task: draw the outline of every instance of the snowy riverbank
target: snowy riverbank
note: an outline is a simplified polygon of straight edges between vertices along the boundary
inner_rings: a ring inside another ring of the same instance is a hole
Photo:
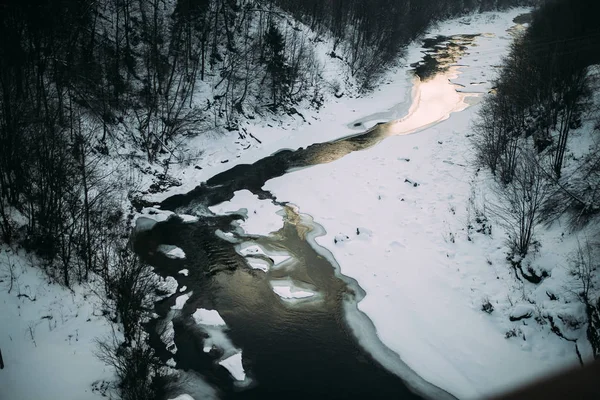
[[[300,212],[310,214],[328,232],[316,241],[331,251],[345,275],[354,278],[367,293],[359,307],[373,322],[381,341],[400,356],[403,361],[421,377],[460,398],[477,398],[501,392],[543,374],[578,362],[573,343],[561,339],[533,320],[509,321],[509,315],[528,304],[534,289],[517,283],[507,266],[503,231],[495,224],[493,234],[469,232],[468,225],[474,224],[476,210],[484,210],[490,197],[486,191],[487,180],[471,168],[469,135],[470,125],[478,108],[474,106],[462,112],[453,114],[445,121],[412,135],[391,137],[372,149],[353,153],[337,161],[294,172],[268,182],[264,187],[275,195],[279,201],[288,201],[299,207]],[[523,11],[514,10],[506,13],[490,13],[443,24],[435,32],[440,34],[483,33],[460,61],[460,75],[449,78],[463,87],[462,91],[488,93],[495,70],[512,39],[513,18]],[[551,257],[543,256],[544,269],[555,270],[549,285],[559,286],[567,245],[558,245],[560,230],[545,233],[543,246],[554,247]],[[406,120],[389,126],[396,134],[409,133]],[[446,114],[457,111],[457,99],[445,98]],[[498,311],[490,315],[482,311],[482,305],[488,298]],[[586,344],[583,336],[578,344],[586,356]]]

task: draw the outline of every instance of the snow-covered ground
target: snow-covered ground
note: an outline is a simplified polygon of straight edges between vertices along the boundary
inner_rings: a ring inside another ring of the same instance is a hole
[[[0,245],[0,347],[5,366],[0,372],[0,399],[12,400],[47,399],[75,400],[102,399],[101,392],[113,378],[113,371],[93,355],[97,345],[95,339],[109,336],[111,331],[107,320],[102,315],[99,299],[87,288],[75,286],[72,292],[56,284],[50,283],[38,267],[33,267],[37,261],[21,253],[17,253]]]
[[[550,300],[544,291],[550,287],[566,296],[565,258],[574,241],[562,237],[560,226],[539,233],[543,255],[531,262],[551,272],[551,277],[540,287],[518,284],[507,265],[504,233],[489,214],[489,203],[494,198],[488,191],[490,178],[473,170],[468,135],[478,106],[466,108],[464,96],[458,94],[426,99],[416,92],[417,109],[412,109],[408,117],[386,126],[394,135],[372,149],[353,153],[337,161],[293,172],[267,182],[263,189],[271,191],[279,201],[289,201],[324,227],[327,233],[316,241],[332,252],[343,274],[356,279],[367,294],[358,306],[374,323],[379,338],[421,377],[460,398],[478,398],[501,392],[558,368],[578,363],[574,343],[559,338],[531,318],[511,322],[509,317],[536,302],[532,316],[555,312],[557,308],[568,308],[577,314],[575,305]],[[445,23],[436,28],[435,34],[485,33],[459,62],[461,68],[449,71],[446,77],[463,86],[461,91],[487,93],[499,63],[511,40],[512,19],[522,11],[514,10],[506,13],[490,13]],[[486,213],[493,226],[492,234],[472,232],[467,226],[476,225],[476,212]],[[418,124],[434,122],[446,118],[443,122],[410,135]],[[581,329],[578,344],[584,356],[589,352]],[[482,310],[482,306],[488,299],[495,309],[490,315]],[[428,103],[435,100],[433,111],[429,112]]]

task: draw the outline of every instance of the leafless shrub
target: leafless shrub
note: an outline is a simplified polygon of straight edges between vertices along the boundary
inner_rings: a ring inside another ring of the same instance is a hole
[[[594,244],[587,240],[583,243],[579,242],[577,250],[571,255],[569,260],[570,272],[575,279],[573,288],[579,300],[584,304],[588,321],[587,334],[588,339],[592,347],[595,358],[600,358],[600,293],[598,290],[599,279],[598,268],[598,244]]]
[[[507,184],[498,184],[495,191],[498,199],[497,203],[492,205],[492,211],[498,218],[501,224],[508,231],[508,243],[514,255],[524,257],[528,252],[533,241],[535,229],[543,220],[542,206],[550,194],[550,188],[544,176],[543,171],[532,151],[523,150],[518,153],[513,179]]]
[[[565,214],[569,215],[569,221],[571,229],[575,229],[583,227],[600,213],[600,142],[597,142],[583,158],[579,161],[576,169],[569,175],[564,175],[560,178],[552,177],[557,190],[548,200],[544,207],[545,213],[547,213],[549,220],[553,220]]]
[[[137,256],[124,249],[117,252],[115,264],[111,268],[107,277],[105,285],[107,292],[108,305],[123,327],[125,342],[128,343],[134,340],[140,324],[153,309],[153,295],[159,286],[155,275],[148,266],[138,260]]]
[[[117,386],[119,398],[123,400],[146,400],[156,398],[156,388],[153,382],[153,378],[159,376],[159,369],[161,365],[153,350],[138,334],[137,339],[128,344],[119,342],[115,334],[109,339],[97,341],[97,346],[96,355],[101,361],[114,368],[118,382]]]

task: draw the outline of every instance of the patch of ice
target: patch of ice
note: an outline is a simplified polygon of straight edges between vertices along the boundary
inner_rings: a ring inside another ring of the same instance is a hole
[[[287,300],[294,299],[303,299],[313,297],[316,293],[308,290],[304,290],[294,285],[291,281],[285,280],[278,281],[270,281],[274,292],[283,299]]]
[[[238,243],[238,239],[236,239],[234,234],[230,232],[224,232],[219,229],[218,228],[215,232],[215,235],[220,238],[230,243]]]
[[[248,234],[265,235],[275,232],[281,229],[284,225],[283,218],[281,214],[282,208],[269,200],[262,200],[256,195],[247,190],[242,190],[234,193],[234,197],[230,200],[208,208],[216,214],[221,215],[233,213],[244,213],[247,218],[239,223],[240,227]]]
[[[314,296],[313,292],[304,291],[302,290],[298,290],[292,291],[292,288],[284,286],[273,286],[273,290],[276,294],[285,299],[299,299],[306,298]]]
[[[181,270],[177,273],[183,275],[187,277],[189,274],[189,270],[187,269],[183,269]]]
[[[199,218],[196,216],[185,214],[179,214],[177,215],[181,218],[184,223],[194,223],[199,221]]]
[[[157,247],[157,251],[158,251],[164,254],[169,258],[174,259],[185,259],[186,256],[184,251],[180,248],[175,246],[162,244]]]
[[[261,271],[267,272],[269,269],[270,264],[267,261],[260,258],[252,257],[247,257],[246,260],[250,267],[254,269],[263,270]]]
[[[150,218],[142,216],[138,216],[133,223],[135,232],[141,232],[151,230],[157,222],[155,219]]]
[[[274,266],[275,267],[276,267],[288,260],[291,259],[291,256],[285,255],[278,255],[270,254],[269,257],[273,260]]]
[[[267,255],[262,247],[258,245],[248,242],[246,242],[241,244],[238,253],[244,256],[249,255],[262,255],[267,256]]]
[[[242,352],[239,352],[219,362],[219,364],[228,370],[235,380],[239,381],[244,381],[246,378],[246,374],[243,367],[242,362]]]
[[[155,207],[147,207],[142,209],[140,213],[136,214],[132,221],[132,225],[136,232],[140,232],[150,230],[156,223],[165,221],[174,214],[172,211],[164,211],[159,209]]]
[[[184,309],[183,308],[184,306],[187,301],[191,296],[192,293],[191,292],[177,297],[176,300],[175,305],[172,306],[171,309],[178,310]]]
[[[199,307],[193,315],[192,315],[196,323],[200,325],[217,326],[225,326],[225,322],[220,315],[217,310],[211,310],[200,308]]]
[[[161,210],[155,207],[146,207],[141,210],[141,213],[144,217],[152,219],[156,221],[157,222],[161,222],[165,221],[172,215],[174,215],[174,212]]]

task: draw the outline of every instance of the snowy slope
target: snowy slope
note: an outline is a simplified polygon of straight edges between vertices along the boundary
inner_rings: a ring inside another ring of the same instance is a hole
[[[102,315],[98,300],[87,288],[75,287],[73,292],[55,284],[49,283],[40,270],[32,266],[31,260],[4,247],[0,247],[0,344],[5,366],[0,372],[0,399],[13,400],[69,400],[102,399],[99,389],[107,387],[105,382],[113,380],[113,371],[93,355],[96,347],[95,338],[109,336],[110,330],[107,321]],[[12,291],[9,269],[9,265],[13,265]]]

